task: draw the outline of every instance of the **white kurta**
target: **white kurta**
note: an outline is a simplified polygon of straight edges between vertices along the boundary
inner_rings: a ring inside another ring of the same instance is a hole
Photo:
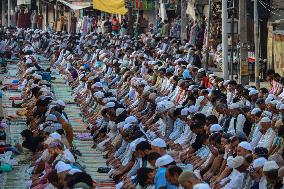
[[[275,135],[276,135],[275,131],[271,128],[269,128],[264,135],[262,135],[257,145],[257,147],[263,147],[269,150],[274,140]]]
[[[191,130],[189,126],[187,125],[186,124],[185,129],[181,136],[177,140],[176,139],[174,143],[177,144],[183,145],[188,144],[190,144],[192,140],[193,141],[194,141],[196,136]]]
[[[243,130],[244,124],[246,120],[245,116],[242,114],[240,114],[236,117],[238,118],[232,117],[234,118],[231,118],[228,130],[228,134],[229,133],[233,135],[235,135],[237,133],[243,133]],[[236,127],[237,128],[234,128],[234,124],[235,118],[236,120],[237,118]]]
[[[253,148],[255,148],[259,142],[262,136],[261,132],[259,130],[259,125],[257,124],[252,132],[253,132],[251,139],[251,142],[250,142]]]
[[[221,184],[222,184],[228,181],[228,180],[231,181],[222,188],[224,189],[242,189],[243,182],[245,174],[243,173],[241,173],[235,169],[234,169],[228,177],[224,178],[221,182]]]
[[[185,127],[185,125],[183,121],[181,121],[178,117],[174,123],[174,127],[173,131],[170,135],[169,137],[171,140],[175,140],[181,136],[184,131]]]

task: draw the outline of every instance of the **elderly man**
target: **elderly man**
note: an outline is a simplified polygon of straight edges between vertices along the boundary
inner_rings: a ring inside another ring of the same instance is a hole
[[[228,130],[228,133],[233,134],[233,135],[239,133],[244,133],[244,126],[246,119],[244,115],[242,113],[241,115],[240,107],[241,109],[241,104],[239,103],[233,103],[229,105],[230,113],[232,116],[232,118],[231,118]]]
[[[279,167],[275,161],[266,161],[263,166],[263,173],[267,181],[267,184],[268,188],[280,188],[282,185],[282,180],[281,182],[278,178],[278,171]]]
[[[233,170],[230,175],[222,180],[221,181],[221,182],[216,185],[215,184],[215,188],[232,189],[242,189],[244,184],[245,178],[247,176],[246,171],[250,164],[250,162],[247,162],[246,158],[242,156],[239,156],[233,157],[232,156],[228,158],[227,162],[229,167],[233,169]]]
[[[257,142],[257,147],[263,147],[269,150],[272,145],[274,138],[276,134],[272,127],[271,126],[271,119],[267,117],[263,117],[260,121],[260,127],[259,132],[262,134],[260,139],[259,140],[258,144]]]
[[[253,182],[251,186],[251,189],[262,189],[266,188],[267,182],[266,178],[263,173],[263,169],[262,169],[264,165],[267,161],[268,160],[263,157],[262,157],[255,159],[252,164],[252,169],[250,171],[250,175],[253,180]]]
[[[183,171],[185,172],[182,172],[178,179],[180,185],[185,189],[211,189],[211,188],[208,184],[204,183],[192,172],[188,171]]]

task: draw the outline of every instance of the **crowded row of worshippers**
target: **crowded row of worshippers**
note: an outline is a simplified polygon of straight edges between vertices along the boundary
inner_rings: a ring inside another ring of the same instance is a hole
[[[54,99],[51,90],[43,77],[35,72],[42,69],[34,54],[40,54],[50,58],[51,70],[59,72],[70,87],[87,125],[86,130],[90,132],[94,143],[93,150],[101,151],[107,161],[107,165],[104,169],[116,183],[116,188],[147,188],[164,189],[169,188],[200,189],[235,189],[282,188],[284,175],[283,144],[284,126],[282,120],[284,111],[282,78],[272,70],[267,71],[267,81],[272,85],[258,90],[253,86],[244,86],[233,80],[226,80],[204,70],[200,52],[185,41],[167,38],[161,38],[151,34],[143,34],[136,38],[91,33],[84,36],[40,31],[20,30],[6,36],[6,45],[13,44],[13,49],[18,49],[20,57],[19,63],[21,82],[19,89],[25,101],[21,106],[29,110],[26,114],[29,121],[29,129],[21,132],[24,139],[23,146],[35,153],[30,188],[71,188],[78,184],[77,188],[92,188],[91,177],[76,165],[74,156],[81,154],[73,145],[73,130],[64,111],[65,103]]]

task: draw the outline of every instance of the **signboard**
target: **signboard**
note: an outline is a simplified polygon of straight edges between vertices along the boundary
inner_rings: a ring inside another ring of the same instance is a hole
[[[31,0],[17,0],[17,5],[27,4],[31,4]]]
[[[284,35],[278,34],[274,34],[273,39],[273,56],[274,68],[277,73],[283,73],[284,63]]]
[[[148,0],[132,0],[132,5],[134,9],[147,10],[154,10],[155,6],[155,5],[154,1]]]
[[[267,49],[267,53],[268,67],[269,69],[273,69],[274,68],[273,65],[273,60],[274,62],[273,57],[273,26],[268,26],[268,36]]]

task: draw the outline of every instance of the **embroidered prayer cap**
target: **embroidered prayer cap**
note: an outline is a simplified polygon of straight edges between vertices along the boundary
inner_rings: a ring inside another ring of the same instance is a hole
[[[54,139],[57,140],[61,140],[61,135],[59,133],[55,132],[53,134],[52,132],[49,136]]]
[[[103,84],[101,82],[98,82],[94,83],[91,87],[92,89],[97,88],[103,88]]]
[[[50,148],[54,148],[58,147],[62,149],[64,149],[64,145],[58,141],[54,141],[52,142],[47,146]]]
[[[43,87],[40,89],[40,92],[49,92],[49,90],[47,88]]]
[[[156,164],[155,162],[156,167],[160,167],[165,166],[169,164],[174,162],[174,160],[170,155],[166,154],[167,155],[164,155],[156,160]]]
[[[253,150],[253,149],[250,143],[246,141],[243,141],[239,143],[238,146],[243,148],[244,149],[245,149],[252,152]]]
[[[279,167],[275,161],[269,161],[265,162],[263,167],[263,171],[266,172],[279,169]]]
[[[206,70],[204,68],[200,68],[199,70],[198,68],[198,73],[204,72]]]
[[[134,116],[130,116],[125,119],[125,124],[129,124],[138,123],[138,121],[136,117]]]
[[[106,97],[108,98],[103,98],[103,103],[105,103],[105,104],[111,101],[115,101],[118,100],[114,97]]]
[[[203,96],[199,96],[196,101],[196,105],[197,103],[198,105],[206,98]]]
[[[41,131],[43,129],[43,131],[47,133],[52,133],[56,132],[56,128],[55,127],[50,125],[51,126],[44,127],[46,128],[42,129],[44,128],[40,128]]]
[[[260,123],[271,123],[271,119],[268,117],[263,117],[260,121]]]
[[[227,86],[230,82],[230,80],[227,80],[223,82],[223,86]]]
[[[217,124],[213,124],[212,126],[211,124],[210,131],[211,133],[218,132],[222,131],[224,129],[220,126],[222,125]]]
[[[235,156],[237,157],[230,156],[229,158],[228,156],[227,163],[227,164],[229,167],[234,169],[239,167],[242,166],[245,160],[246,159],[242,156]]]
[[[119,122],[117,125],[118,130],[119,128],[123,128],[125,124],[124,120],[123,122]]]
[[[132,125],[124,122],[123,129],[123,130],[127,130],[131,129]]]
[[[167,146],[166,142],[162,139],[161,138],[158,138],[154,139],[151,143],[152,146],[163,148],[166,148]]]
[[[66,107],[66,103],[62,100],[60,99],[56,101],[56,105],[57,104],[63,107]]]
[[[229,109],[239,109],[240,108],[240,104],[238,103],[233,103],[229,105]]]
[[[176,63],[180,62],[184,62],[186,61],[182,58],[177,58],[179,59],[175,60]]]
[[[216,77],[216,75],[214,74],[209,74],[210,79],[212,77]]]
[[[34,74],[32,75],[35,79],[42,80],[42,76],[38,74]]]
[[[281,101],[276,104],[276,109],[280,110],[284,110],[284,106],[283,101],[282,103]],[[283,105],[282,107],[280,106]]]
[[[194,85],[190,85],[188,88],[189,91],[191,91],[195,88],[198,88],[198,86]]]
[[[190,64],[189,64],[185,67],[188,69],[192,68],[194,67]]]
[[[28,58],[29,59],[26,59],[25,63],[28,64],[32,64],[32,59]]]
[[[73,59],[73,55],[71,54],[69,55],[68,55],[66,59],[69,60]]]
[[[139,138],[138,138],[135,140],[130,144],[130,148],[132,152],[136,151],[136,146],[140,143],[144,141],[146,141],[146,139],[142,137],[141,137]]]
[[[109,89],[107,92],[112,94],[113,96],[117,96],[117,89]]]
[[[147,82],[143,79],[139,78],[138,77],[134,83],[134,86],[140,86],[147,85]]]
[[[116,116],[118,116],[123,112],[126,110],[123,108],[117,108],[116,111]]]
[[[57,122],[58,120],[56,116],[52,114],[49,114],[46,119],[46,121],[50,121]]]
[[[252,115],[256,115],[256,114],[261,112],[261,109],[259,108],[254,108],[251,112]]]
[[[255,159],[252,164],[253,168],[256,168],[263,167],[266,161],[267,163],[268,160],[266,158],[262,157]]]
[[[71,52],[67,50],[66,49],[65,55],[69,55]]]
[[[102,91],[98,91],[94,93],[94,97],[97,98],[103,98],[104,97],[104,93]]]
[[[272,117],[272,113],[268,111],[263,111],[261,115],[263,117],[267,117],[271,118]]]
[[[59,173],[73,169],[71,168],[73,167],[69,164],[64,163],[63,161],[60,161],[56,164],[55,169],[57,173]]]
[[[104,109],[110,108],[114,108],[115,107],[115,103],[113,102],[109,102],[105,104]]]
[[[31,67],[26,70],[24,75],[29,75],[34,71],[37,69],[35,67]]]
[[[270,94],[266,97],[268,98],[272,98],[275,99],[275,95],[274,94]]]
[[[100,50],[99,53],[99,55],[103,55],[104,51],[105,50]]]
[[[272,105],[276,106],[278,102],[277,100],[273,100],[269,102],[268,103],[268,104],[272,104]]]
[[[165,112],[170,109],[174,107],[174,103],[170,101],[166,100],[164,101],[160,101],[162,102],[157,103],[156,111],[159,113],[161,113]]]
[[[200,184],[195,184],[193,187],[193,189],[210,189],[212,188],[208,185],[210,184],[204,183],[198,183]]]
[[[154,65],[158,62],[156,61],[148,61],[148,64],[150,65]]]
[[[275,98],[272,97],[268,97],[265,99],[265,103],[266,105]]]
[[[195,105],[191,105],[188,109],[188,112],[192,114],[197,112],[198,110],[198,109]]]
[[[181,111],[181,116],[188,116],[190,112],[189,113],[189,108],[183,108]]]
[[[259,91],[254,89],[255,90],[250,90],[249,92],[249,96],[255,95],[259,93]]]

